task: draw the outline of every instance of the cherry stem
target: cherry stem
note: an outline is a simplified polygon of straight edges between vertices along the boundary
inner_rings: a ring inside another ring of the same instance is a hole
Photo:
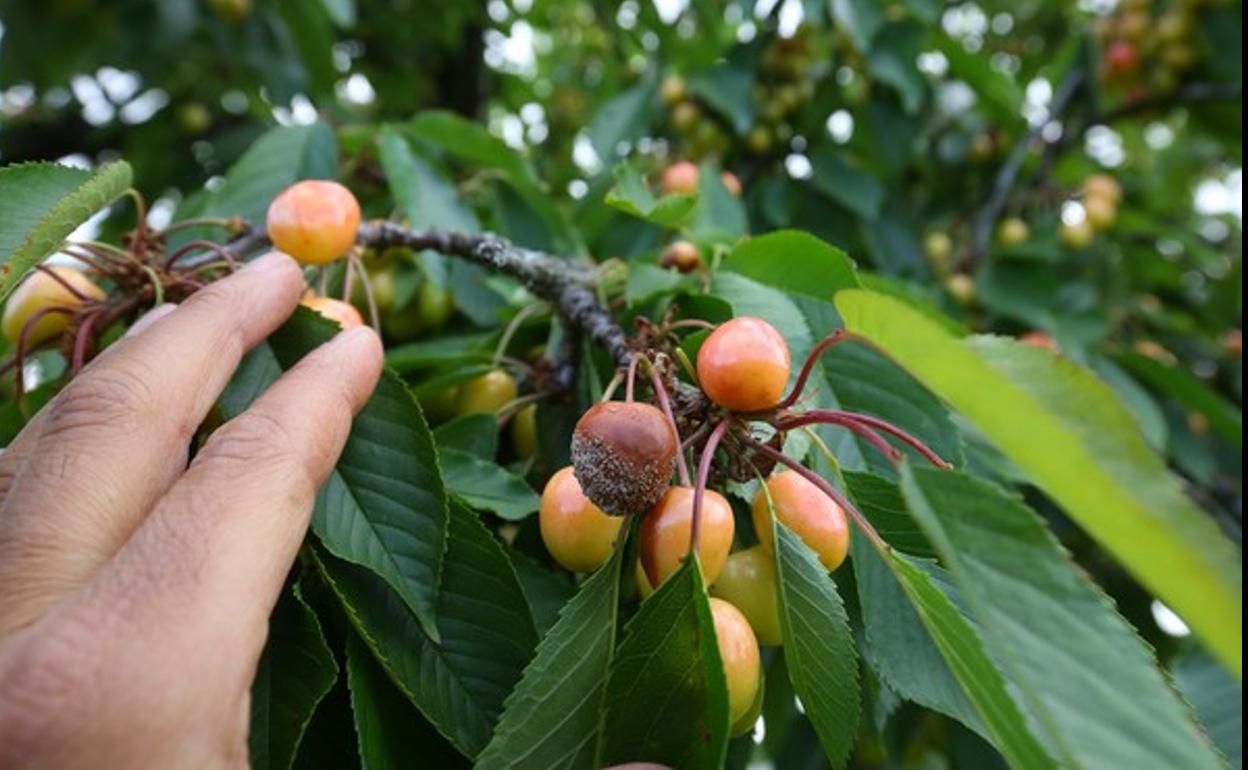
[[[342,301],[345,303],[350,303],[354,280],[355,280],[355,269],[353,260],[347,259],[344,266]]]
[[[629,360],[625,382],[625,400],[630,403],[634,401],[636,370],[642,355],[636,352]]]
[[[679,477],[682,485],[686,486],[690,485],[690,475],[683,453],[680,449],[680,434],[667,391],[655,366],[644,354],[639,353],[634,357],[633,362],[642,361],[646,364],[646,370],[656,397],[677,438],[678,450],[675,458]]]
[[[62,252],[84,263],[104,275],[112,276],[117,268],[128,268],[129,266],[122,263],[110,256],[100,254],[84,249],[80,249],[67,245]]]
[[[75,336],[72,358],[72,374],[76,376],[82,369],[85,363],[87,347],[91,340],[94,325],[104,314],[105,310],[99,309],[86,315],[79,326]]]
[[[217,243],[205,240],[195,240],[187,243],[177,249],[168,256],[163,266],[168,271],[182,257],[197,249],[203,249],[213,252],[222,259],[232,264],[237,263],[234,255]]]
[[[903,460],[903,455],[874,430],[846,413],[830,410],[825,412],[817,419],[806,420],[808,413],[802,415],[791,423],[786,420],[777,421],[776,426],[779,430],[788,430],[792,428],[813,424],[827,424],[843,427],[862,437],[889,460],[895,464],[899,463]]]
[[[240,221],[234,218],[204,217],[190,218],[169,224],[159,234],[163,236],[176,231],[193,227],[215,227],[234,231],[239,229]]]
[[[732,423],[732,419],[725,419],[715,426],[704,445],[699,462],[695,484],[691,521],[689,553],[695,553],[700,535],[700,520],[703,499],[715,450]]]
[[[496,367],[504,358],[507,350],[522,324],[536,313],[542,310],[543,306],[539,304],[530,304],[518,311],[507,324],[496,346],[493,358],[493,362]]]
[[[783,409],[791,407],[800,397],[819,358],[825,351],[849,337],[849,332],[844,329],[839,329],[828,335],[812,348],[805,361],[793,388],[788,397],[778,404],[776,408]]]
[[[609,401],[623,380],[624,375],[622,371],[617,370],[604,389],[599,402]]]
[[[377,333],[381,333],[380,315],[374,291],[371,282],[371,277],[366,268],[361,257],[353,250],[347,258],[348,271],[353,264],[358,274],[362,285],[369,316],[370,325]]]
[[[94,298],[89,297],[67,282],[63,277],[47,266],[40,264],[35,269],[43,273],[51,278],[77,300],[84,303],[95,302]]]
[[[16,344],[14,357],[15,365],[15,389],[17,397],[21,398],[24,394],[24,369],[26,354],[28,350],[28,338],[35,325],[45,316],[54,313],[72,315],[76,312],[73,308],[62,306],[50,306],[35,311],[24,323]]]
[[[865,414],[835,410],[811,410],[803,413],[781,417],[774,424],[777,429],[786,430],[806,425],[822,423],[840,425],[858,433],[860,428],[869,431],[878,430],[894,437],[916,450],[935,466],[944,469],[953,467],[918,438],[887,421]]]
[[[785,465],[815,485],[826,495],[850,515],[858,528],[879,548],[889,548],[887,542],[883,539],[860,511],[849,501],[847,497],[834,487],[825,479],[799,462],[779,451],[750,437],[743,437],[743,442],[760,453]]]
[[[664,331],[669,331],[681,328],[696,328],[706,330],[713,330],[716,328],[714,324],[702,319],[682,319],[664,324]]]

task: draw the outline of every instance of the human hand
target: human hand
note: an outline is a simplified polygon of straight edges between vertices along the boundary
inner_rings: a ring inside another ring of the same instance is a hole
[[[260,342],[292,313],[304,288],[299,267],[285,255],[270,254],[197,293],[180,306],[157,309],[90,365],[36,416],[0,456],[0,768],[246,767],[250,685],[267,634],[267,620],[308,525],[314,497],[343,448],[353,415],[366,402],[379,376],[382,354],[378,337],[365,327],[343,332],[289,370],[244,413],[217,429],[187,467],[189,442],[248,349]]]

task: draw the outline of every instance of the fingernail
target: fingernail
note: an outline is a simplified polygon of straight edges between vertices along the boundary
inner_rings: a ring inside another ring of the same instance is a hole
[[[246,263],[240,272],[259,273],[264,273],[287,268],[293,261],[291,257],[281,252],[271,251]]]
[[[340,344],[353,347],[361,345],[380,345],[380,339],[375,330],[365,324],[361,326],[356,326],[338,333],[334,341]]]
[[[171,303],[164,303],[153,308],[134,322],[125,333],[125,337],[136,335],[149,327],[175,310],[177,306]]]

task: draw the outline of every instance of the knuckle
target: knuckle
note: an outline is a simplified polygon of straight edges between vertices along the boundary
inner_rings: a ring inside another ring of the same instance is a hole
[[[92,664],[92,653],[99,644],[92,641],[92,633],[82,619],[70,613],[50,624],[40,623],[25,629],[20,639],[13,639],[0,665],[0,745],[15,756],[38,756],[64,738],[64,726],[77,724],[95,709],[104,686],[101,667]]]
[[[311,486],[312,481],[298,459],[301,455],[289,430],[283,422],[265,411],[253,408],[233,419],[214,434],[197,460],[206,467],[206,472],[235,477],[242,471],[267,476],[274,474],[292,478],[303,487]]]
[[[44,438],[78,430],[102,427],[114,431],[118,426],[130,424],[139,412],[154,402],[154,394],[147,368],[139,361],[132,359],[123,364],[104,367],[86,373],[71,383],[50,411]]]

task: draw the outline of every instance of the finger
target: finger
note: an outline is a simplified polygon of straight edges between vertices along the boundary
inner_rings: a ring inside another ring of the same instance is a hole
[[[358,326],[312,352],[271,386],[248,410],[216,430],[190,466],[108,566],[100,573],[98,601],[128,605],[138,627],[168,632],[195,648],[219,644],[239,654],[259,653],[270,612],[308,526],[314,500],[345,444],[354,414],[363,406],[376,384],[382,361],[381,343],[370,329]]]
[[[37,437],[41,432],[47,409],[41,409],[30,419],[19,433],[0,454],[0,501],[6,496],[13,478],[24,464],[31,446],[37,441]],[[126,332],[125,337],[132,337],[175,310],[177,306],[168,302],[150,310],[136,321]],[[109,348],[101,355],[108,355]]]
[[[289,256],[271,254],[256,260],[239,272],[197,292],[174,311],[116,343],[69,384],[46,408],[33,442],[0,507],[0,583],[7,586],[0,598],[0,632],[30,620],[58,595],[81,582],[116,551],[185,467],[190,437],[220,393],[245,352],[273,331],[293,310],[304,287],[301,271]]]

